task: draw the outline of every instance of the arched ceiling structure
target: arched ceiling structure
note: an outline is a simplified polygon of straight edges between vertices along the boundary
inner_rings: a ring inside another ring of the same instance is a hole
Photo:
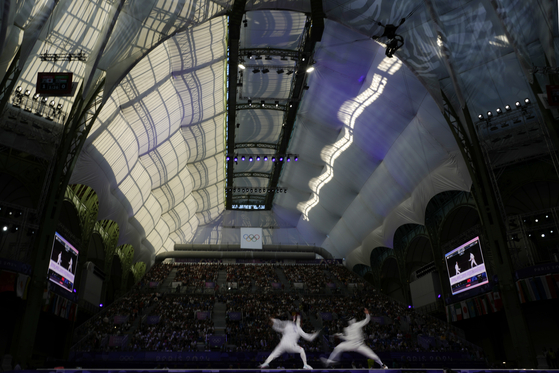
[[[441,112],[444,93],[456,111],[468,110],[473,117],[528,97],[535,103],[530,66],[556,66],[557,4],[547,0],[405,0],[323,0],[324,32],[313,53],[314,71],[306,76],[307,89],[301,98],[287,153],[299,154],[299,161],[284,167],[278,182],[290,192],[276,194],[270,211],[231,211],[225,209],[226,187],[227,98],[234,94],[245,104],[252,96],[287,105],[292,78],[273,69],[267,75],[244,72],[241,88],[227,86],[228,58],[228,13],[233,7],[233,0],[135,0],[121,1],[19,0],[2,9],[0,71],[5,71],[18,51],[22,72],[17,85],[32,88],[37,71],[73,71],[86,96],[102,81],[105,104],[78,159],[71,181],[93,187],[99,197],[99,219],[112,219],[120,225],[120,243],[133,244],[135,259],[150,262],[158,251],[171,251],[176,243],[239,243],[238,226],[263,226],[265,243],[312,244],[324,247],[335,256],[347,259],[348,265],[369,264],[370,252],[377,247],[391,247],[394,233],[401,224],[423,224],[425,207],[432,196],[447,190],[470,190],[471,181],[466,164]],[[247,0],[245,6],[247,27],[241,27],[240,47],[291,49],[300,44],[311,7],[311,1]],[[238,110],[237,143],[276,143],[282,130],[282,113],[276,110]],[[382,37],[377,43],[370,36],[383,34],[381,24],[395,24],[412,12],[398,30],[406,42],[393,58],[386,58]],[[271,173],[270,163],[236,164],[233,172],[243,173],[234,186],[266,187],[267,179],[250,176],[244,172]],[[39,53],[73,53],[86,52],[87,61],[41,61]],[[292,62],[276,58],[252,63],[266,65],[292,67]],[[68,109],[75,100],[77,93],[60,101]],[[258,154],[256,147],[246,150]]]

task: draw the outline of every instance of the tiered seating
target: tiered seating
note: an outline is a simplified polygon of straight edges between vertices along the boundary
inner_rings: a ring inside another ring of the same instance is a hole
[[[177,269],[176,275],[173,281],[178,282],[182,282],[184,287],[185,286],[192,288],[204,288],[207,282],[216,282],[217,280],[219,271],[226,268],[221,264],[175,264],[174,268]]]
[[[236,265],[227,265],[227,282],[237,282],[237,288],[241,290],[249,290],[252,284],[253,284],[260,288],[267,290],[271,289],[273,282],[279,283],[279,279],[272,265],[238,264]]]
[[[299,265],[287,266],[285,265],[281,267],[292,286],[295,283],[303,283],[307,291],[313,293],[319,293],[331,280],[325,275],[324,270],[325,267],[317,265]]]

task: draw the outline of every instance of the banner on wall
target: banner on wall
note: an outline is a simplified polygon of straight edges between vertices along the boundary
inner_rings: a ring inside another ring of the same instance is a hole
[[[262,249],[262,228],[240,228],[240,236],[241,248],[248,249]]]

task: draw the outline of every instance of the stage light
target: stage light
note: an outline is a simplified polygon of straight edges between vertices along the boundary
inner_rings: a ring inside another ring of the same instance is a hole
[[[234,158],[235,163],[236,162],[238,161],[238,157],[236,155]]]
[[[245,161],[245,157],[244,155],[241,157],[241,161]]]
[[[265,102],[263,99],[261,102],[261,107],[264,107],[265,106]]]
[[[311,66],[307,68],[306,72],[308,73],[313,72],[315,68],[312,66]]]
[[[50,106],[54,108],[55,104],[55,102],[53,99],[49,104]]]
[[[227,156],[226,159],[228,162],[230,160],[230,156]]]
[[[255,73],[259,73],[260,71],[260,69],[256,68],[255,69],[254,68],[252,72]]]
[[[272,157],[272,162],[275,162],[276,160],[276,158],[274,157]]]
[[[291,102],[290,101],[289,107],[291,108],[293,106]]]
[[[542,232],[541,237],[544,238],[545,236],[544,232],[543,234]]]
[[[440,295],[439,293],[437,298],[441,298],[441,293]]]
[[[294,161],[298,161],[298,157],[296,156],[294,159]]]
[[[507,111],[511,111],[511,109],[510,105],[507,104],[505,107],[506,112]]]
[[[548,215],[546,215],[546,218],[548,218]]]
[[[2,229],[5,233],[8,229],[8,226],[6,225],[4,225]]]
[[[494,114],[490,111],[488,111],[487,114],[488,118],[491,118],[493,115]]]
[[[275,106],[278,107],[279,105],[279,101],[275,101]]]
[[[413,307],[410,305],[407,307],[410,309]]]
[[[535,219],[536,224],[538,221],[538,219]]]
[[[268,161],[268,157],[266,155],[264,158],[264,161]]]
[[[236,126],[238,128],[240,128],[240,123],[237,123]]]
[[[286,74],[286,75],[290,75],[293,74],[294,71],[292,70],[288,70]]]
[[[285,72],[284,71],[283,69],[279,69],[275,72],[277,72],[277,74],[281,74]]]
[[[530,99],[529,98],[525,98],[524,101],[526,105],[530,104]]]
[[[63,106],[62,102],[61,104],[60,102],[57,106],[57,110],[58,108],[60,110]]]
[[[26,90],[24,93],[25,96],[29,96],[31,91],[30,90]]]
[[[515,105],[517,108],[517,109],[521,107],[521,105],[520,101],[516,101],[515,104]]]
[[[478,117],[478,118],[481,122],[484,118],[483,114],[479,114]]]
[[[99,307],[101,307],[102,309],[103,305],[102,302],[101,304],[100,302]]]
[[[242,21],[245,28],[246,27],[248,26],[247,20],[246,19]]]
[[[269,71],[269,69],[268,68],[264,68],[262,71],[263,74],[267,74]]]
[[[249,106],[252,106],[252,101],[250,98],[248,101]]]
[[[290,157],[288,156],[286,160],[288,162],[290,162]]]
[[[253,156],[249,157],[249,162],[253,162],[253,157],[251,157]]]
[[[279,158],[280,163],[281,162],[282,162],[284,158],[281,156]]]
[[[34,101],[38,100],[38,99],[40,95],[39,93],[35,93],[33,96],[33,100],[36,100]]]
[[[247,68],[241,63],[239,65],[238,63],[238,67],[242,70],[244,70]]]
[[[17,86],[16,91],[16,92],[21,93],[22,89],[22,87],[21,86]]]
[[[256,159],[256,161],[260,161],[260,156],[257,156]]]
[[[496,113],[499,115],[502,114],[502,110],[500,107],[496,109]]]

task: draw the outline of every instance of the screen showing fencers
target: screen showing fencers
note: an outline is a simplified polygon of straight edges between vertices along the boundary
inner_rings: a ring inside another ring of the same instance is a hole
[[[488,278],[480,243],[479,236],[472,239],[449,252],[445,255],[445,259],[451,288],[453,295],[475,288],[484,284],[488,283]]]
[[[74,281],[79,251],[73,246],[56,231],[54,239],[50,260],[48,272],[48,277],[50,281],[58,285],[67,291],[72,292],[74,288]]]

